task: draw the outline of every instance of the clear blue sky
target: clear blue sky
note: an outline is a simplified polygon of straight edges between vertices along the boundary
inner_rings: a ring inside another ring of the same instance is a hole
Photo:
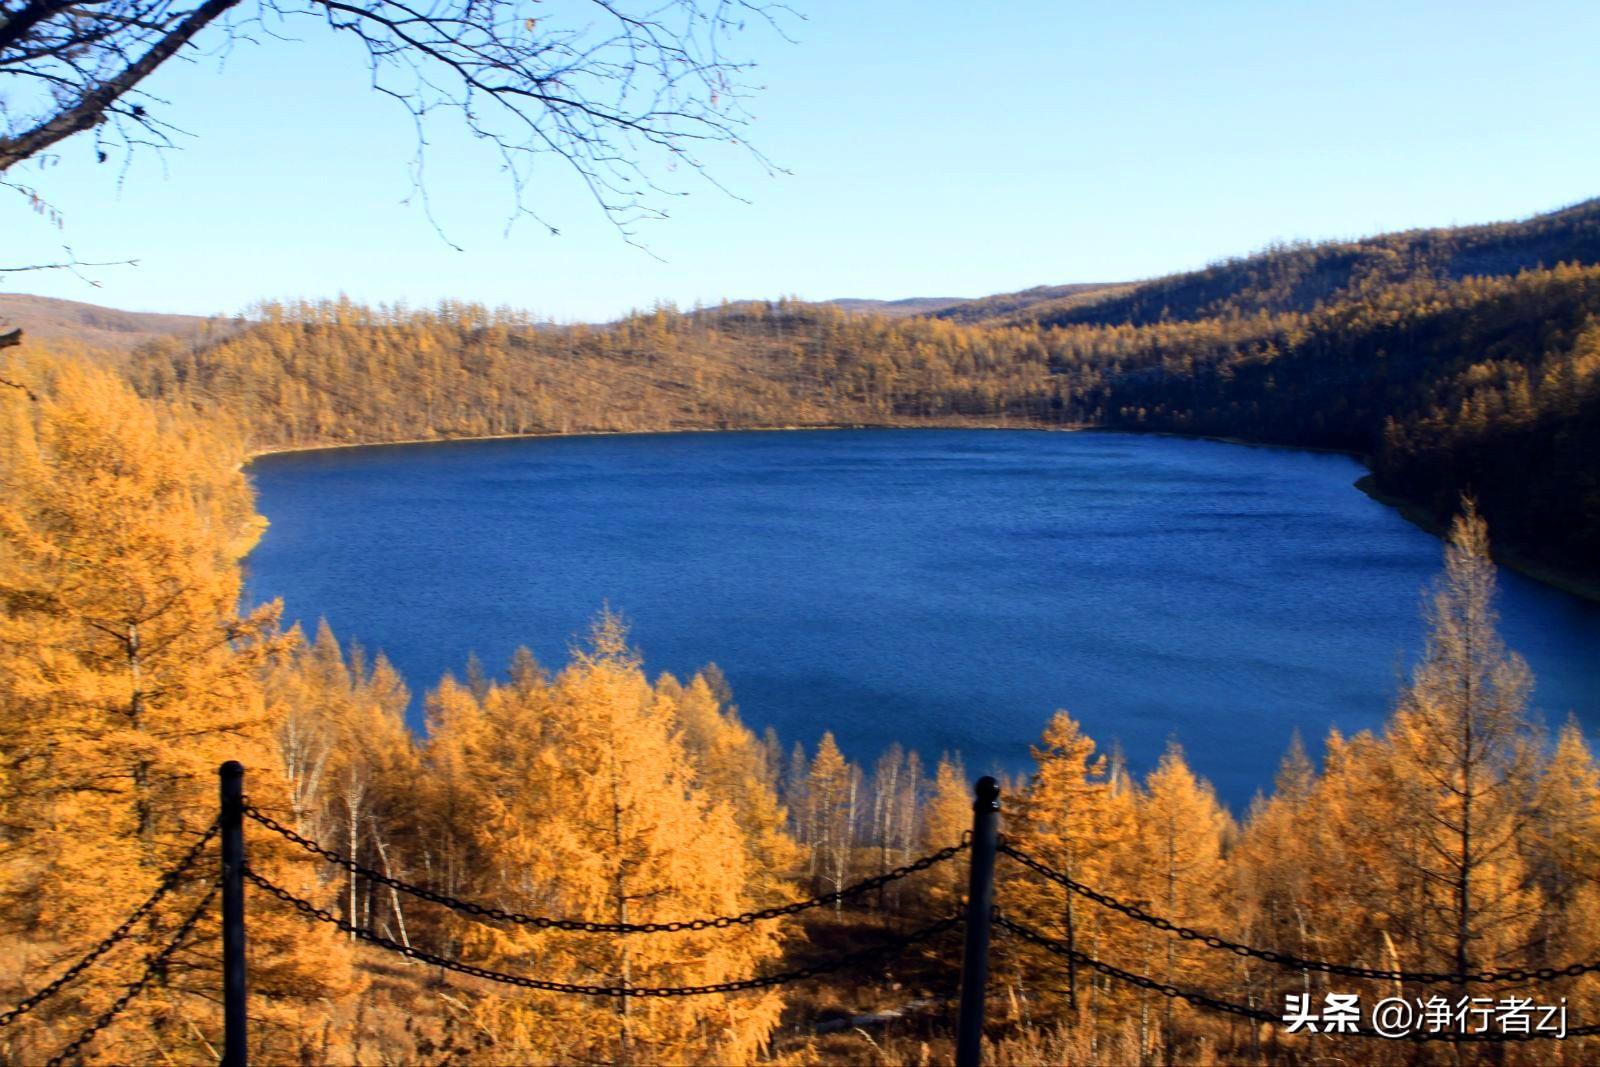
[[[408,195],[413,134],[406,115],[368,89],[361,54],[308,23],[302,41],[240,46],[224,64],[169,65],[151,83],[173,105],[165,115],[197,136],[180,152],[139,155],[123,179],[80,139],[66,142],[49,170],[22,167],[10,177],[40,185],[67,217],[59,235],[15,197],[0,200],[0,265],[58,257],[63,239],[84,259],[139,258],[139,268],[96,270],[100,290],[62,274],[6,275],[5,287],[141,310],[232,312],[258,299],[335,295],[426,304],[445,296],[526,307],[560,320],[599,320],[650,303],[796,294],[808,298],[986,294],[1040,284],[1129,279],[1188,268],[1284,239],[1354,236],[1392,229],[1520,217],[1600,194],[1600,5],[1591,0],[1539,3],[1107,3],[794,0],[808,21],[793,24],[794,45],[753,29],[744,36],[764,85],[751,140],[791,173],[770,177],[735,151],[718,154],[716,174],[751,203],[699,186],[643,235],[660,262],[624,243],[555,160],[538,171],[532,200],[562,235],[523,223],[504,236],[511,195],[492,153],[464,138],[439,138],[429,169],[434,213],[462,252],[447,246]]]

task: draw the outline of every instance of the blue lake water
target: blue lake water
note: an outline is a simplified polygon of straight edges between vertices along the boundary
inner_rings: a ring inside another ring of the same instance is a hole
[[[419,693],[475,651],[496,672],[521,643],[555,667],[604,602],[624,614],[649,669],[686,676],[712,660],[726,672],[747,723],[811,745],[831,728],[849,755],[867,764],[894,740],[930,756],[959,749],[971,770],[1025,770],[1029,747],[1054,709],[1068,708],[1104,747],[1119,742],[1136,772],[1150,767],[1173,736],[1236,811],[1270,778],[1296,726],[1314,750],[1331,725],[1349,732],[1379,726],[1421,641],[1420,593],[1441,567],[1441,544],[1351,486],[1364,469],[1344,456],[1125,434],[941,430],[861,430],[546,438],[344,449],[263,457],[248,468],[271,528],[248,562],[250,599],[284,598],[288,619],[328,620],[339,636],[385,652]],[[1536,673],[1535,705],[1553,725],[1573,711],[1591,728],[1600,722],[1600,607],[1502,570],[1502,633]]]

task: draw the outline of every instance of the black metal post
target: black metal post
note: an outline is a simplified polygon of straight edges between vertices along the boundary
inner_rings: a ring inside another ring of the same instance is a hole
[[[245,860],[243,833],[243,765],[236,761],[228,761],[219,768],[220,799],[224,1024],[224,1049],[221,1062],[224,1067],[247,1067],[247,985],[243,879]]]
[[[988,971],[988,954],[994,898],[994,870],[998,839],[1000,788],[994,777],[984,776],[976,782],[970,857],[966,935],[962,969],[956,1052],[956,1067],[979,1067]]]

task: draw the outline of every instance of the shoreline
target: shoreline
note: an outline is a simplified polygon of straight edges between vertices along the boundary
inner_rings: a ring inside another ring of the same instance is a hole
[[[1586,601],[1600,604],[1600,581],[1566,571],[1527,557],[1516,550],[1495,548],[1491,553],[1496,562],[1530,579]],[[1415,501],[1383,492],[1376,487],[1374,475],[1369,471],[1354,483],[1355,487],[1374,501],[1394,509],[1402,518],[1435,537],[1444,539],[1449,526]]]
[[[1405,521],[1442,540],[1449,528],[1418,502],[1379,491],[1364,454],[1348,450],[1294,446],[1225,436],[1079,425],[1010,424],[976,420],[954,419],[947,422],[926,421],[758,425],[731,427],[674,427],[633,430],[579,430],[473,436],[409,438],[389,441],[280,446],[250,450],[236,468],[243,473],[257,459],[277,455],[356,449],[505,440],[746,432],[814,432],[873,429],[937,429],[1012,430],[1038,432],[1095,432],[1211,441],[1230,445],[1349,456],[1368,470],[1352,486],[1376,502],[1395,510]],[[1533,560],[1514,550],[1495,550],[1494,560],[1525,577],[1590,603],[1600,603],[1600,581]]]
[[[471,436],[406,438],[387,441],[348,442],[279,446],[250,450],[235,468],[243,471],[259,458],[280,455],[365,448],[381,448],[412,445],[433,445],[490,441],[623,436],[655,436],[685,434],[796,432],[824,432],[850,430],[939,429],[999,430],[1053,432],[1135,432],[1084,425],[1021,425],[976,421],[933,422],[926,419],[910,422],[873,422],[806,424],[783,424],[719,427],[679,426],[653,429],[552,431]]]

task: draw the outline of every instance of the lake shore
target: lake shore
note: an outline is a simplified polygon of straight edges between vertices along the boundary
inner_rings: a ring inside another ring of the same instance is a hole
[[[1495,548],[1493,555],[1497,562],[1529,578],[1585,600],[1600,603],[1600,580],[1566,571],[1529,558],[1513,550]],[[1448,524],[1439,520],[1430,510],[1411,500],[1383,492],[1376,487],[1374,475],[1370,473],[1355,481],[1355,487],[1375,501],[1395,509],[1405,519],[1422,530],[1441,538],[1448,533]]]
[[[1047,426],[953,418],[946,420],[922,419],[904,421],[730,426],[678,426],[636,429],[594,429],[466,436],[437,436],[378,441],[342,442],[268,447],[250,450],[240,467],[247,467],[255,460],[266,456],[359,448],[377,448],[409,445],[466,443],[501,440],[756,432],[807,432],[876,429],[973,429],[1062,432],[1098,431],[1107,432],[1132,432],[1086,425],[1057,425]]]
[[[1054,425],[957,418],[946,419],[814,424],[790,424],[712,427],[678,426],[629,430],[599,429],[452,437],[439,436],[380,441],[326,443],[270,447],[250,451],[240,466],[241,471],[257,459],[275,455],[427,444],[431,445],[499,440],[749,432],[811,432],[870,429],[939,429],[1014,430],[1048,432],[1096,432],[1202,440],[1247,447],[1346,455],[1366,465],[1366,455],[1348,450],[1302,447],[1218,435],[1139,430],[1088,425]],[[1600,603],[1600,580],[1554,567],[1509,549],[1496,549],[1495,560],[1526,577],[1590,602]],[[1394,509],[1410,523],[1442,540],[1449,527],[1417,502],[1378,490],[1371,471],[1355,481],[1354,487],[1377,502]]]

